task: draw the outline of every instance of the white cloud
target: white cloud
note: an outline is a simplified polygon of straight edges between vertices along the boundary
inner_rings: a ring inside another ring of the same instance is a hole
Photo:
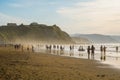
[[[13,23],[22,24],[20,23],[28,24],[29,22],[30,21],[20,18],[11,16],[3,14],[4,13],[0,13],[0,25],[4,25],[8,23]]]
[[[90,33],[99,33],[112,34],[117,33],[117,34],[119,33],[120,35],[119,28],[120,30],[119,24],[120,26],[120,0],[95,0],[91,2],[80,2],[75,4],[74,6],[70,7],[65,7],[61,8],[56,12],[64,16],[65,17],[71,18],[71,19],[76,22],[75,23],[71,25],[71,29],[78,32],[87,33],[85,32]],[[78,26],[76,27],[72,27],[72,25]]]

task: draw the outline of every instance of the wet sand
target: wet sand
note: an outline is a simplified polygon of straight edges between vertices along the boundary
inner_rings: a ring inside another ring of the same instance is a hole
[[[102,64],[98,61],[85,59],[79,59],[71,57],[67,57],[63,56],[53,55],[45,53],[33,53],[30,51],[25,51],[23,52],[18,50],[16,51],[12,48],[0,48],[0,80],[119,80],[120,78],[120,70],[118,69],[112,68],[112,67],[108,65]]]

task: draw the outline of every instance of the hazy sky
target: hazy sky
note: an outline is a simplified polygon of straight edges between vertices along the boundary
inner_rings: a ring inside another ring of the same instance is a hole
[[[28,24],[32,22],[38,22],[38,23],[51,25],[56,24],[63,30],[71,34],[74,33],[86,33],[106,34],[120,34],[120,0],[0,0],[0,25],[6,24],[8,22],[15,22],[19,24],[21,23]]]

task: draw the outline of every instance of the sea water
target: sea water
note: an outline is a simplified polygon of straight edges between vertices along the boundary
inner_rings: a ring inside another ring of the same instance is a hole
[[[64,56],[79,58],[88,59],[97,60],[104,64],[108,64],[116,68],[120,68],[120,43],[110,43],[106,44],[75,44],[74,46],[74,50],[70,50],[70,45],[58,45],[64,47],[64,50],[62,50],[55,48],[55,50],[52,46],[51,50],[47,50],[46,47],[46,45],[34,45],[35,52],[39,52],[51,54],[55,55]],[[93,45],[95,46],[95,50],[94,59],[90,54],[89,58],[87,52],[87,47]],[[100,47],[102,45],[106,47],[106,55],[104,59],[101,59],[101,56]],[[85,51],[78,51],[78,50],[80,46],[84,46],[83,47]],[[118,46],[118,52],[116,52],[116,46]]]

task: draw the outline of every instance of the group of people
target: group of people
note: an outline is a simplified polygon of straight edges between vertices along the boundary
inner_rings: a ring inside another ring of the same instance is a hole
[[[31,52],[32,51],[33,53],[35,48],[32,44],[31,46],[29,45],[26,47],[25,45],[19,44],[14,44],[13,46],[15,50],[19,51],[23,51],[21,52],[26,51]]]
[[[89,46],[88,46],[86,50],[85,50],[83,46],[79,46],[78,49],[79,53],[81,51],[87,51],[88,55],[88,58],[89,60],[91,56],[91,59],[94,59],[95,53],[95,46],[93,45]],[[54,45],[49,44],[51,45],[45,45],[47,51],[52,51],[53,49],[53,52],[58,52],[56,51],[62,52],[63,51],[64,53],[65,47],[64,45],[60,45],[52,44]],[[100,56],[101,60],[105,60],[106,58],[106,51],[107,47],[103,45],[102,44],[99,48],[100,54],[101,52],[101,58]],[[76,46],[73,45],[69,45],[68,48],[70,50],[70,54],[74,54],[74,49],[75,51]],[[118,52],[118,47],[116,47],[116,51]]]
[[[95,48],[93,44],[92,46],[88,46],[87,50],[88,56],[88,60],[90,58],[90,54],[91,54],[91,58],[94,58],[95,50]],[[108,47],[101,45],[100,48],[101,55],[101,59],[104,59],[105,61],[106,55],[106,48]]]
[[[15,44],[14,46],[15,50],[17,50],[21,48],[22,47],[21,44]]]
[[[108,47],[101,45],[100,48],[101,55],[100,59],[102,60],[106,60],[106,48]]]
[[[60,45],[46,45],[46,49],[49,50],[51,50],[53,47],[54,51],[55,49],[60,50],[64,51],[62,50],[64,50],[64,46]]]
[[[90,53],[91,55],[91,57],[94,58],[95,50],[95,48],[93,44],[92,46],[88,46],[87,50],[88,56],[88,60],[90,57]]]
[[[70,45],[69,49],[70,47],[70,51],[73,50],[74,50],[74,45]]]
[[[101,45],[100,49],[101,53],[105,53],[104,54],[106,53],[106,48],[108,47]]]
[[[78,52],[79,51],[84,51],[86,50],[82,47],[84,46],[79,46]]]

